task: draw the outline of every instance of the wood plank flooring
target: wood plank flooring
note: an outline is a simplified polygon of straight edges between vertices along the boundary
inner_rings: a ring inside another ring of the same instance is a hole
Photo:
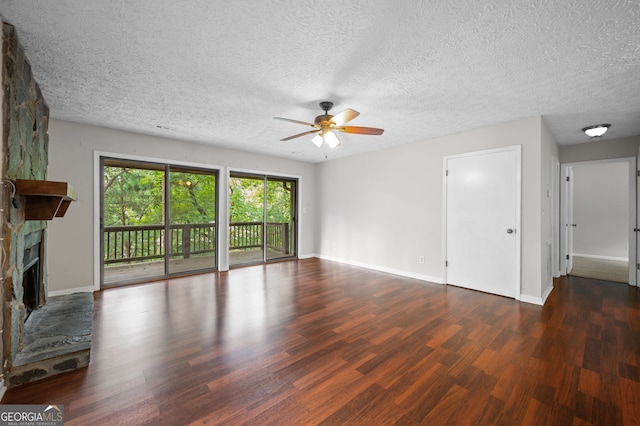
[[[67,425],[215,425],[220,424],[283,425],[494,424],[605,425],[640,424],[640,292],[629,285],[571,277],[556,281],[556,287],[543,307],[465,289],[428,283],[316,259],[306,259],[113,289],[95,295],[93,359],[87,368],[7,391],[2,403],[64,404]]]

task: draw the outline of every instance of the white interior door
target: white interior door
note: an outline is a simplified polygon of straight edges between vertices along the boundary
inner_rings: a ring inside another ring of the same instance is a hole
[[[445,279],[447,283],[468,288],[515,298],[519,296],[520,282],[520,147],[516,146],[503,149],[478,152],[445,158],[446,176],[445,180],[446,260]]]

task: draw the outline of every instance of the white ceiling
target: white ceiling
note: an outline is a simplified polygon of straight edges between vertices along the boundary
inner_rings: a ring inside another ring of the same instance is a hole
[[[457,0],[437,1],[357,0],[226,1],[198,0],[0,0],[0,15],[4,21],[14,25],[54,118],[186,140],[312,162],[317,162],[446,135],[541,114],[560,145],[590,141],[579,129],[591,124],[612,123],[603,140],[640,135],[640,2],[620,0]],[[310,122],[320,112],[318,101],[334,101],[333,114],[350,107],[362,113],[349,124],[385,128],[382,136],[342,135],[343,145],[333,150],[315,147],[308,136],[281,143],[282,138],[310,129],[304,126],[272,119],[275,115]]]

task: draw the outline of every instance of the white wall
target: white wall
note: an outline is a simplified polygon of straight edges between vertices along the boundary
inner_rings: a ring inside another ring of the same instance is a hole
[[[559,147],[560,162],[565,163],[580,162],[607,159],[633,157],[637,157],[640,144],[640,137],[631,137],[608,140],[600,140],[579,144],[564,146]]]
[[[628,259],[629,195],[629,162],[601,162],[572,166],[573,172],[573,195],[574,221],[577,225],[574,231],[573,250],[575,255],[597,256],[622,259]]]
[[[327,162],[316,165],[234,151],[51,119],[50,128],[49,180],[68,181],[77,191],[80,199],[71,205],[65,217],[53,220],[49,225],[49,288],[51,292],[62,293],[82,288],[89,289],[94,285],[94,229],[93,154],[95,150],[186,162],[207,163],[222,169],[235,168],[302,176],[301,205],[308,212],[301,217],[301,257],[316,255],[437,282],[442,281],[443,209],[443,193],[442,158],[447,155],[515,145],[522,145],[522,295],[534,301],[541,300],[546,287],[543,283],[545,264],[543,241],[549,237],[548,222],[541,212],[550,208],[545,198],[548,183],[542,175],[550,160],[545,157],[556,151],[555,144],[546,132],[540,116],[525,119],[454,135]],[[425,264],[418,263],[420,255],[425,257]]]
[[[541,195],[544,191],[541,182],[541,133],[543,124],[540,116],[516,121],[463,133],[319,164],[317,174],[317,253],[324,257],[437,282],[442,282],[443,244],[443,156],[514,145],[522,145],[522,294],[536,301],[542,298],[541,237]],[[420,255],[425,257],[424,265],[418,262]],[[550,147],[556,144],[552,141],[548,141]],[[544,240],[549,234],[545,229]]]
[[[94,150],[190,163],[206,164],[221,170],[221,174],[226,174],[230,168],[266,172],[278,175],[297,176],[301,177],[300,204],[308,212],[300,215],[300,236],[299,257],[314,255],[315,207],[315,168],[313,164],[223,149],[197,144],[51,119],[49,125],[49,157],[48,180],[68,182],[78,192],[78,201],[72,203],[64,218],[53,219],[48,226],[48,287],[51,294],[62,294],[80,289],[91,290],[94,286],[94,196]]]

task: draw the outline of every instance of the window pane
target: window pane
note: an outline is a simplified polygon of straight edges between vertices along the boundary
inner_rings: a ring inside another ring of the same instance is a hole
[[[236,265],[264,261],[263,238],[264,204],[264,178],[259,177],[235,176],[231,175],[229,183],[230,214],[229,233],[229,265]]]
[[[169,262],[169,274],[216,268],[216,175],[198,171],[176,169],[172,168],[170,174],[170,222],[171,250]]]
[[[103,176],[103,224],[103,284],[110,285],[118,282],[140,280],[164,276],[164,224],[163,189],[164,171],[118,166],[105,166]]]
[[[269,178],[267,181],[267,222],[266,226],[267,260],[289,257],[295,254],[294,237],[295,197],[295,181]]]

